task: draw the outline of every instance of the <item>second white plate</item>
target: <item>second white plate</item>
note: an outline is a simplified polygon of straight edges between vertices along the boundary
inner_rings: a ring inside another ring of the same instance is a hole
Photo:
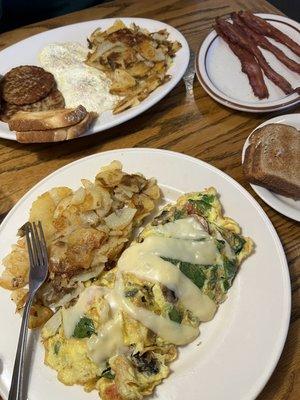
[[[232,52],[228,46],[217,34],[214,29],[205,39],[200,47],[195,60],[196,73],[199,80],[205,91],[213,98],[220,103],[228,107],[242,111],[253,112],[268,112],[278,110],[286,109],[300,103],[300,94],[285,95],[275,84],[265,77],[265,82],[270,95],[268,99],[260,100],[254,95],[246,74],[241,71],[241,65],[239,60]],[[285,33],[295,41],[300,43],[300,24],[286,17],[270,14],[256,14]],[[284,65],[271,53],[263,49],[260,49],[268,62],[276,71],[287,79],[291,84],[295,88],[299,86],[299,75],[289,69]],[[272,39],[268,38],[271,42],[283,51],[287,56],[300,63],[300,58],[296,55],[288,48]]]
[[[168,73],[171,77],[170,81],[159,87],[138,105],[119,114],[113,115],[111,111],[107,111],[101,114],[94,124],[84,135],[92,134],[106,130],[129,120],[140,114],[150,108],[164,97],[173,89],[183,76],[189,62],[190,53],[188,44],[185,38],[178,30],[171,26],[162,22],[154,20],[142,18],[119,18],[127,25],[134,23],[151,31],[157,31],[166,28],[170,35],[169,39],[173,41],[177,40],[181,43],[182,47],[176,54]],[[39,65],[38,59],[38,55],[44,46],[51,43],[62,42],[77,42],[87,47],[87,39],[96,28],[101,28],[105,30],[115,22],[116,18],[108,18],[69,25],[51,30],[32,36],[9,47],[0,52],[1,63],[0,70],[0,75],[3,75],[12,68],[21,65]],[[15,134],[8,129],[8,125],[0,121],[0,137],[12,140],[16,140]]]
[[[254,184],[250,184],[254,191],[271,207],[282,214],[288,217],[297,221],[300,221],[300,200],[294,200],[290,198],[277,194],[263,187]],[[289,125],[294,127],[300,131],[300,114],[289,114],[287,115],[279,116],[268,120],[259,125],[255,130],[269,124],[274,123],[279,123]],[[242,164],[244,161],[244,157],[246,149],[249,144],[249,139],[254,130],[249,136],[246,141],[243,148],[242,153]]]

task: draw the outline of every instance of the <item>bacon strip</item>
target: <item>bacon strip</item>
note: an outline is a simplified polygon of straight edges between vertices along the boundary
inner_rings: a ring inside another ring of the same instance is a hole
[[[258,33],[272,38],[276,40],[276,41],[285,45],[289,48],[296,54],[300,57],[300,45],[294,41],[288,36],[273,26],[263,19],[255,15],[248,11],[242,11],[238,13],[242,19],[250,28],[254,30]]]
[[[215,26],[215,29],[219,36],[228,44],[230,48],[233,52],[239,59],[242,67],[242,71],[247,74],[250,84],[253,90],[255,96],[256,96],[260,99],[268,98],[269,96],[268,90],[264,81],[263,74],[260,67],[255,58],[252,54],[238,45],[230,41],[227,36],[223,34],[222,30],[220,30],[218,26]]]
[[[246,50],[252,53],[256,58],[260,66],[263,70],[266,76],[286,94],[290,94],[294,92],[294,90],[289,82],[283,77],[275,71],[270,66],[257,46],[253,43],[249,37],[243,34],[240,29],[228,22],[217,17],[216,21],[219,28],[228,38],[232,42],[242,47]]]
[[[300,64],[286,56],[284,52],[277,47],[272,44],[266,37],[260,34],[249,28],[249,26],[245,24],[241,18],[238,14],[234,12],[230,15],[234,25],[238,26],[246,35],[250,36],[252,40],[254,40],[255,44],[269,51],[275,55],[275,57],[291,70],[300,74]]]

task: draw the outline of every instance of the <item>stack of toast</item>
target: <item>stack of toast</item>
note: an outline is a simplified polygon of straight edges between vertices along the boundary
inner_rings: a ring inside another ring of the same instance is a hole
[[[262,186],[276,193],[295,199],[300,199],[300,132],[292,126],[281,124],[270,124],[254,131],[249,140],[249,145],[246,150],[243,167],[245,176],[249,182]]]
[[[8,122],[10,129],[16,131],[16,137],[19,142],[24,143],[54,142],[72,139],[79,136],[86,131],[97,116],[97,113],[91,112],[87,112],[85,108],[81,105],[75,108],[69,108],[36,112],[20,111],[13,115]]]

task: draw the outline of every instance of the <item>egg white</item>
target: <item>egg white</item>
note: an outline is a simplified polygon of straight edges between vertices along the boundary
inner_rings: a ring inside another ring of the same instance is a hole
[[[89,111],[101,113],[105,111],[113,109],[114,106],[119,97],[109,94],[111,82],[104,73],[92,67],[86,65],[84,62],[88,53],[88,49],[78,43],[54,43],[44,47],[39,56],[40,62],[43,68],[53,74],[57,83],[57,87],[62,93],[64,97],[66,107],[73,108],[82,105]]]

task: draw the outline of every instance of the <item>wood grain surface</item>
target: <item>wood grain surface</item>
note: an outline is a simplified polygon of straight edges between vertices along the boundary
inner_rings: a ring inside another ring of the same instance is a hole
[[[68,142],[56,144],[48,144],[24,145],[11,141],[0,139],[0,214],[2,219],[23,194],[48,174],[72,161],[91,154],[117,148],[136,147],[149,147],[173,150],[196,157],[213,165],[230,175],[245,187],[261,205],[273,223],[283,244],[289,264],[292,286],[292,309],[291,322],[287,340],[280,360],[271,378],[258,398],[260,400],[295,400],[300,398],[300,322],[299,318],[300,302],[299,290],[300,276],[300,233],[299,224],[281,215],[266,205],[253,191],[243,177],[241,163],[241,152],[244,142],[249,134],[258,124],[274,115],[257,115],[235,111],[222,106],[209,97],[202,88],[191,70],[166,98],[137,118],[105,132]],[[199,0],[179,0],[142,0],[117,0],[92,8],[28,26],[0,35],[0,50],[31,35],[68,24],[106,17],[135,16],[152,18],[163,21],[179,29],[188,40],[191,50],[195,53],[199,45],[211,29],[215,17],[225,15],[235,10],[246,9],[257,12],[281,13],[264,0]],[[299,107],[292,112],[300,112]]]

